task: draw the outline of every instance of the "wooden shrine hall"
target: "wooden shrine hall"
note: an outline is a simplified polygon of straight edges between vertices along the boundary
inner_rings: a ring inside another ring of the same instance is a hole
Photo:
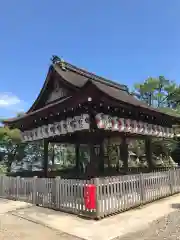
[[[180,119],[162,112],[138,100],[128,92],[128,88],[125,86],[98,76],[70,64],[55,56],[54,56],[45,81],[39,95],[27,113],[21,117],[5,120],[4,123],[10,127],[20,129],[22,137],[22,142],[33,142],[43,140],[44,144],[44,173],[46,177],[48,173],[48,143],[69,143],[75,145],[76,161],[76,169],[79,175],[81,174],[80,167],[80,147],[86,145],[88,150],[88,158],[86,164],[85,175],[88,177],[94,177],[100,175],[104,170],[106,158],[105,153],[105,143],[113,142],[118,145],[120,149],[117,164],[120,158],[123,163],[124,174],[128,171],[128,138],[141,138],[145,140],[146,156],[148,164],[149,170],[153,169],[152,158],[151,141],[152,137],[162,138],[174,138],[174,132],[172,126],[179,123]]]

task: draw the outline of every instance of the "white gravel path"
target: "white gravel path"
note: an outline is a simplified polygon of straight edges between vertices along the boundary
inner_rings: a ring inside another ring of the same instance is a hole
[[[120,237],[113,240],[176,240],[180,239],[180,210],[176,210],[178,211],[173,212],[166,216],[158,220],[157,220],[150,224],[148,228],[142,231],[137,232],[120,238]]]

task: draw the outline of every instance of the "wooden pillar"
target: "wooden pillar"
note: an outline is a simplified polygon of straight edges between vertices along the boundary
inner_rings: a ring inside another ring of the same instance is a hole
[[[96,166],[94,152],[94,144],[92,143],[87,144],[89,145],[89,163],[87,167],[87,174],[89,178],[92,178],[96,176]]]
[[[104,148],[103,139],[101,143],[100,142],[100,147],[99,162],[99,170],[100,174],[103,173],[104,173]]]
[[[148,167],[150,171],[153,169],[152,153],[152,138],[148,137],[146,137],[145,140],[145,148],[146,158],[148,163]]]
[[[123,136],[120,148],[121,160],[122,158],[124,171],[126,173],[128,173],[128,143],[126,142],[126,138],[127,137]]]
[[[48,147],[49,143],[47,139],[44,139],[43,144],[44,142],[44,162],[43,167],[44,173],[44,177],[47,177],[48,175]]]
[[[89,136],[88,142],[89,154],[89,163],[88,163],[86,171],[88,178],[92,178],[96,176],[97,172],[97,166],[96,166],[97,164],[95,160],[95,156],[94,147],[95,144],[94,139],[94,128],[95,120],[92,107],[90,102],[90,104],[88,108],[89,117],[90,127],[88,136]]]

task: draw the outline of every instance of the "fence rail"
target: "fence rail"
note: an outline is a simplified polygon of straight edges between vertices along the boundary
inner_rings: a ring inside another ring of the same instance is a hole
[[[45,207],[95,218],[100,218],[138,206],[155,200],[175,194],[180,192],[180,169],[171,170],[162,172],[155,172],[131,175],[101,178],[97,178],[89,180],[65,179],[61,179],[60,177],[54,178],[39,178],[35,177],[31,178],[9,177],[5,176],[0,176],[0,197],[4,198],[24,201]]]

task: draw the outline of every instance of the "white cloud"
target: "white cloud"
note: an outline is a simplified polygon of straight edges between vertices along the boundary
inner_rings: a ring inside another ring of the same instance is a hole
[[[19,104],[21,101],[18,97],[10,93],[0,93],[0,108],[6,108]]]
[[[19,112],[25,112],[27,109],[27,104],[17,96],[11,93],[0,93],[0,117],[10,117],[17,116],[15,115]]]

